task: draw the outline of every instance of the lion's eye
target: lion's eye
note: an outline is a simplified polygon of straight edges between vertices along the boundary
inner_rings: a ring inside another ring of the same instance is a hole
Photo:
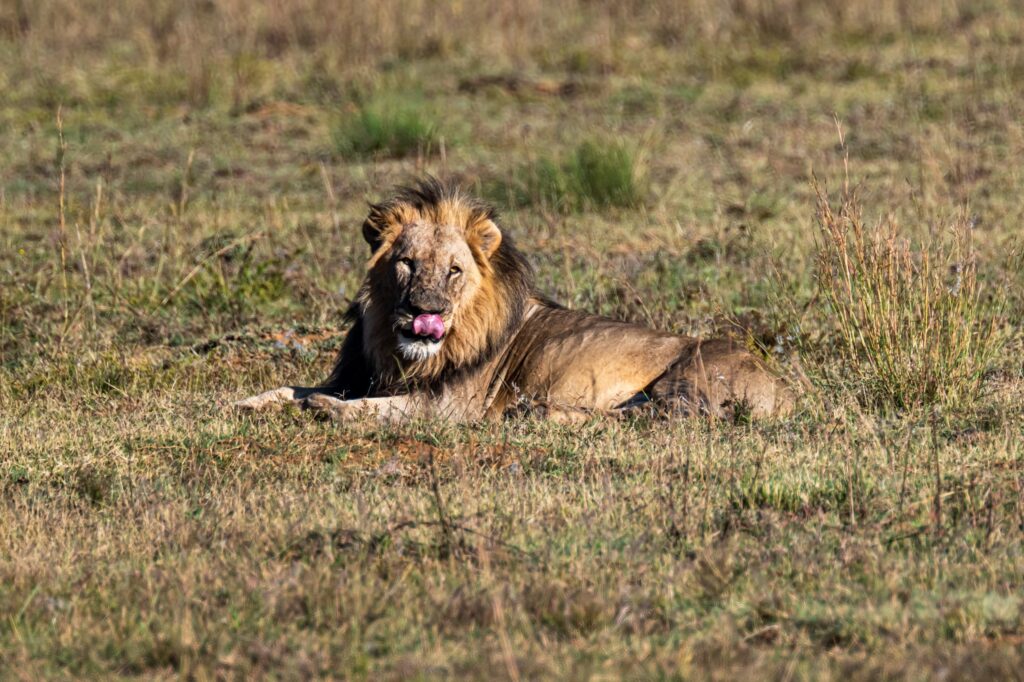
[[[398,261],[399,264],[404,266],[411,271],[414,269],[414,264],[412,260],[408,258],[400,258]]]
[[[452,265],[449,270],[449,276],[453,277],[458,275],[462,273],[462,269],[456,265]]]

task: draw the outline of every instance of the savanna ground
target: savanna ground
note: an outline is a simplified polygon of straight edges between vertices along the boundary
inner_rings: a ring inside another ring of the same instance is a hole
[[[1024,664],[1024,449],[1019,236],[1024,218],[1024,13],[1016,2],[886,0],[837,6],[788,0],[523,3],[326,2],[6,0],[0,7],[0,671],[4,677],[182,676],[576,678],[837,678],[1020,677]],[[425,422],[401,427],[318,422],[300,411],[241,417],[221,409],[232,400],[283,383],[313,383],[326,376],[367,251],[357,230],[367,202],[425,172],[456,176],[503,207],[505,227],[531,256],[543,288],[561,302],[690,334],[732,333],[763,349],[803,396],[797,416],[750,425],[641,418],[569,428],[526,419],[466,427]],[[864,217],[840,213],[847,155],[851,192]],[[879,220],[898,230],[893,240],[876,239]],[[834,214],[815,196],[812,173],[828,195]]]

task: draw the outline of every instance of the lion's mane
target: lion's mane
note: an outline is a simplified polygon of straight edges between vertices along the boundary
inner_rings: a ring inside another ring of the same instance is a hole
[[[484,256],[471,237],[475,226],[484,221],[497,221],[496,211],[491,207],[462,193],[458,185],[428,178],[413,186],[400,188],[389,200],[371,205],[362,229],[371,250],[366,277],[348,314],[353,324],[334,369],[324,388],[349,398],[404,391],[411,387],[436,388],[488,361],[521,325],[526,305],[534,289],[532,268],[506,232],[490,257]],[[402,226],[418,220],[461,226],[469,236],[467,240],[483,279],[472,300],[460,302],[449,333],[440,351],[434,356],[418,362],[404,363],[398,360],[392,316],[397,301],[386,277],[386,256]]]

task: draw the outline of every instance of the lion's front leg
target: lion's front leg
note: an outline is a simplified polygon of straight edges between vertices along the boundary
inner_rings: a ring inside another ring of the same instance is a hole
[[[383,422],[403,422],[418,418],[428,417],[433,414],[428,402],[410,395],[344,400],[321,393],[315,393],[300,401],[304,408],[316,411],[338,421],[365,418],[373,419]]]
[[[233,408],[245,411],[252,411],[261,410],[276,405],[293,404],[298,405],[310,396],[316,394],[319,389],[312,387],[286,386],[264,392],[233,403]]]

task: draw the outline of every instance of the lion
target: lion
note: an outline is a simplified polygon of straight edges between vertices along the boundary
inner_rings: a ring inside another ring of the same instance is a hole
[[[495,209],[463,192],[458,185],[429,178],[409,187],[399,188],[392,198],[371,206],[361,231],[370,248],[365,279],[347,315],[351,323],[330,376],[318,387],[280,387],[235,403],[238,408],[252,410],[275,404],[296,404],[341,420],[365,416],[388,422],[435,417],[464,422],[491,419],[526,411],[568,421],[596,414],[624,415],[645,407],[661,408],[670,414],[701,415],[727,419],[788,414],[793,402],[790,389],[751,352],[727,338],[700,340],[562,307],[536,291],[532,268],[507,233],[501,231]]]

